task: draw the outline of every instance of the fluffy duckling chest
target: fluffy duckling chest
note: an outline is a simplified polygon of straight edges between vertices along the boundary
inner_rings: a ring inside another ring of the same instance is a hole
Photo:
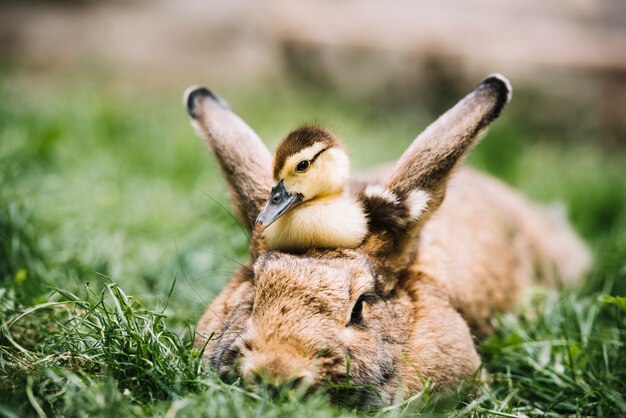
[[[359,202],[346,195],[317,199],[303,204],[285,214],[265,230],[264,237],[270,249],[283,250],[305,250],[309,248],[354,248],[361,243],[367,232],[367,220],[363,208]]]

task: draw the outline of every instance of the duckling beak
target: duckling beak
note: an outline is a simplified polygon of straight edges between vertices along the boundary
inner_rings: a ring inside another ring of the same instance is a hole
[[[282,179],[277,185],[272,188],[266,205],[259,215],[256,220],[256,226],[257,230],[262,231],[268,227],[287,211],[301,202],[302,196],[299,194],[289,194],[285,189]]]

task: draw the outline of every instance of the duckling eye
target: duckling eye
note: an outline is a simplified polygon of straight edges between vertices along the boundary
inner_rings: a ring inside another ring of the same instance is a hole
[[[299,162],[296,167],[296,172],[305,172],[310,166],[310,162],[307,160],[303,160]]]

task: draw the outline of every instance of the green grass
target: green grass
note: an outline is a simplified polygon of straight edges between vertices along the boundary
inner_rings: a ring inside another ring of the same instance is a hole
[[[531,94],[517,93],[511,107],[469,159],[471,164],[502,178],[540,202],[565,202],[575,226],[592,247],[597,264],[583,286],[554,293],[536,288],[523,311],[496,319],[497,333],[481,345],[486,378],[445,393],[434,393],[428,388],[407,401],[379,411],[359,411],[330,404],[323,393],[303,400],[295,393],[251,393],[238,383],[224,384],[204,367],[198,350],[192,347],[193,326],[207,304],[246,255],[246,237],[221,205],[230,208],[226,189],[213,160],[193,134],[180,102],[180,91],[121,93],[85,79],[78,88],[68,83],[52,88],[28,89],[7,75],[0,83],[0,322],[0,416],[307,416],[514,415],[594,415],[615,416],[626,415],[626,302],[618,297],[626,295],[626,151],[603,149],[594,117],[575,104],[552,103],[538,110]],[[386,103],[383,109],[374,99],[361,102],[268,82],[256,90],[220,91],[271,146],[289,129],[303,121],[320,120],[334,129],[352,151],[355,168],[395,159],[432,117],[420,103]]]

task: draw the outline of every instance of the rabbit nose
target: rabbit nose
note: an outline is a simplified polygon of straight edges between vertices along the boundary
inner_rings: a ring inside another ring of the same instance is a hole
[[[303,385],[306,381],[306,376],[302,376],[290,378],[282,378],[272,375],[264,370],[252,373],[252,379],[256,385],[267,387],[271,387],[279,391],[284,390],[295,389]]]
[[[290,372],[285,371],[285,369],[271,369],[261,366],[251,371],[250,373],[253,383],[260,384],[294,388],[310,380],[310,374],[305,371],[301,371],[300,373],[294,371]]]
[[[299,392],[304,395],[311,387],[306,376],[301,376],[293,378],[283,379],[279,379],[266,373],[260,372],[255,372],[252,377],[256,387],[259,388],[273,398],[280,398],[284,396],[289,392],[293,390],[298,391],[301,389],[305,392]]]
[[[315,383],[317,379],[317,368],[316,361],[302,344],[297,347],[294,343],[275,339],[269,340],[258,338],[255,345],[255,350],[251,351],[244,356],[240,369],[240,373],[248,383],[274,386],[279,387],[289,386],[291,388]]]
[[[302,386],[311,384],[314,379],[314,374],[311,368],[311,361],[299,356],[291,356],[284,353],[282,356],[270,355],[259,355],[258,357],[248,358],[243,367],[243,374],[247,381],[253,384],[265,387],[272,386],[276,388],[282,388],[293,389]]]

